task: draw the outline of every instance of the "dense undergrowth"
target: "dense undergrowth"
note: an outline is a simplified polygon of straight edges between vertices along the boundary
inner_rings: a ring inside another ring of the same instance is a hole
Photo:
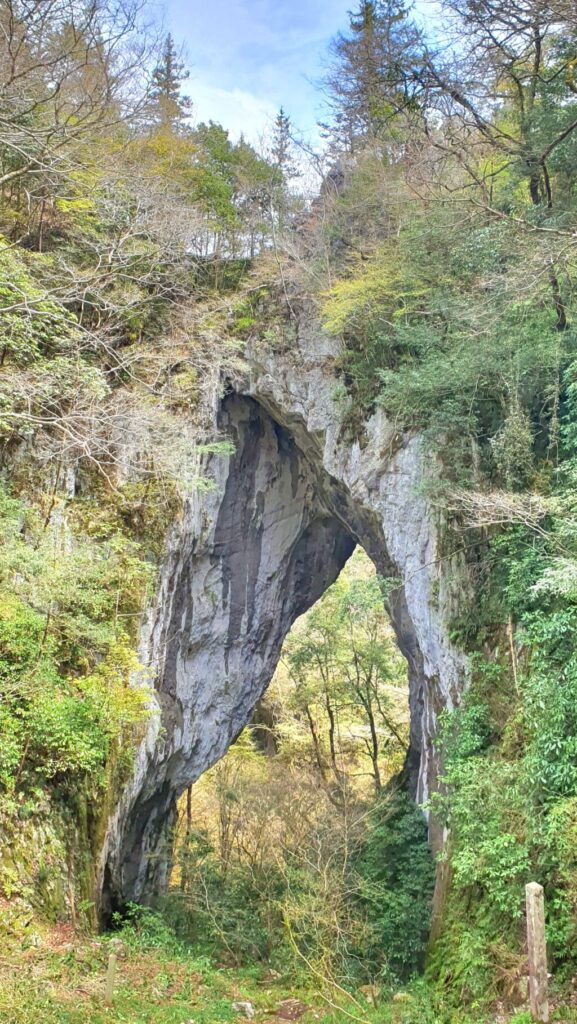
[[[283,1019],[300,1019],[305,1024],[344,1024],[352,1019],[367,1024],[530,1024],[530,1015],[524,1011],[496,1013],[445,1007],[423,981],[415,981],[388,994],[371,988],[353,993],[323,990],[309,972],[294,965],[276,970],[268,965],[256,964],[232,967],[206,954],[203,950],[180,939],[163,917],[144,908],[133,907],[122,927],[111,936],[89,941],[74,937],[67,927],[36,930],[0,964],[0,1013],[7,1024],[30,1024],[40,1018],[48,1024],[80,1024],[84,1022],[129,1024],[216,1024],[246,1019],[246,1004],[254,1020],[266,1024]],[[110,951],[117,957],[116,981],[111,1006],[105,1003],[105,981]],[[577,1020],[576,1010],[554,998],[553,1021]]]
[[[7,1024],[28,1024],[40,1018],[48,1024],[81,1024],[85,1021],[142,1024],[216,1024],[247,1019],[241,1006],[249,1003],[255,1021],[274,1021],[295,1011],[302,1023],[343,1024],[352,1018],[365,1024],[433,1024],[440,1019],[423,986],[416,984],[397,991],[395,1000],[378,997],[376,1007],[371,993],[349,996],[345,992],[325,994],[306,970],[295,968],[276,970],[261,964],[231,968],[179,939],[163,918],[142,908],[133,908],[129,921],[110,939],[88,942],[73,938],[66,929],[35,933],[33,943],[11,951],[10,963],[0,965],[0,1013]],[[112,1006],[105,1005],[105,982],[108,957],[113,950],[119,963]],[[489,1017],[460,1015],[460,1024],[489,1024]],[[526,1024],[522,1015],[511,1019]]]

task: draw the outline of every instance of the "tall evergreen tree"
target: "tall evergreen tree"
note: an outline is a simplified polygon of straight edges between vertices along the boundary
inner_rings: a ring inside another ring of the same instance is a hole
[[[331,47],[332,63],[324,80],[334,117],[330,129],[340,143],[351,149],[368,140],[380,140],[386,133],[393,118],[402,111],[414,105],[419,84],[414,68],[418,66],[421,47],[420,32],[409,18],[404,0],[360,0],[358,8],[350,14],[349,34],[338,34]]]
[[[294,156],[294,148],[292,140],[292,126],[290,118],[281,107],[275,120],[270,146],[270,161],[273,171],[270,192],[271,207],[273,215],[279,228],[283,228],[287,219],[293,200],[290,193],[289,182],[301,175]]]
[[[189,78],[189,72],[178,56],[172,35],[167,34],[165,41],[160,62],[155,69],[152,76],[152,85],[149,109],[152,124],[166,128],[178,133],[186,130],[186,121],[190,114],[192,105],[189,97],[181,94],[182,84]]]
[[[270,153],[272,165],[281,172],[285,180],[294,177],[298,176],[299,172],[293,157],[292,128],[290,117],[285,112],[282,105],[275,119],[273,130]]]

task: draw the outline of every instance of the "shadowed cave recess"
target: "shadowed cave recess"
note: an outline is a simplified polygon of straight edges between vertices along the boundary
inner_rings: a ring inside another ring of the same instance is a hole
[[[311,607],[335,580],[358,543],[363,547],[382,576],[403,578],[405,568],[389,556],[379,512],[326,469],[318,439],[302,425],[296,432],[278,421],[264,405],[250,396],[231,393],[222,401],[218,415],[218,430],[235,445],[232,456],[210,456],[207,472],[214,485],[208,493],[193,496],[171,538],[155,606],[150,610],[143,634],[141,660],[153,676],[158,707],[137,757],[136,769],[110,823],[102,857],[99,882],[100,916],[106,922],[111,912],[131,901],[146,903],[166,887],[170,866],[170,835],[180,794],[224,754],[249,720],[274,673],[285,637],[296,618]],[[435,731],[429,708],[437,701],[434,677],[425,671],[423,654],[402,586],[390,598],[390,614],[397,642],[408,663],[411,730],[405,777],[412,796],[422,801],[433,782],[437,771],[432,743]],[[396,501],[395,507],[401,529],[403,514]],[[431,827],[432,846],[440,842]],[[418,558],[429,557],[426,545]]]

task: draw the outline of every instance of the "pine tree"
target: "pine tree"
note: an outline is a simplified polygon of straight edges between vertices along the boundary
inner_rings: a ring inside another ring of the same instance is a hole
[[[361,0],[358,9],[350,14],[349,35],[339,34],[333,42],[331,50],[333,61],[325,80],[334,119],[330,129],[340,142],[352,150],[361,142],[382,139],[395,115],[414,104],[418,81],[415,70],[419,63],[420,47],[420,32],[409,19],[404,0]]]
[[[290,117],[285,112],[283,107],[281,107],[275,120],[270,151],[271,155],[271,162],[282,174],[285,181],[293,177],[297,177],[299,172],[293,157],[292,128]]]
[[[290,118],[281,106],[276,118],[273,129],[270,147],[270,163],[273,169],[273,177],[271,183],[271,201],[272,209],[278,228],[283,228],[291,207],[292,199],[288,183],[301,175],[294,156],[292,137],[292,126]]]
[[[167,34],[161,60],[155,69],[152,76],[152,85],[149,108],[152,125],[168,128],[174,132],[180,133],[186,130],[186,121],[191,111],[191,99],[187,96],[183,96],[181,92],[182,84],[189,78],[189,73],[185,68],[184,63],[179,59],[172,36]]]

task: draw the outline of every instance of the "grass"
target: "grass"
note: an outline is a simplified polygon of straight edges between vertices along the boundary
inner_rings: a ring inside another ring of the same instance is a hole
[[[69,925],[40,928],[20,936],[4,934],[0,947],[0,1024],[200,1024],[241,1023],[246,1019],[232,1004],[247,1001],[253,1006],[255,1024],[281,1024],[288,1000],[297,1000],[309,1008],[297,1019],[303,1024],[425,1024],[445,1024],[431,1006],[426,985],[421,982],[379,1007],[372,1007],[359,995],[356,1003],[339,1001],[341,1005],[332,1008],[306,977],[289,968],[283,975],[265,966],[225,967],[180,941],[155,914],[125,925],[119,932],[105,937],[75,936]],[[459,1013],[451,1017],[451,1024],[527,1023],[529,1014],[474,1019]],[[110,952],[117,954],[118,969],[112,1006],[105,1005],[105,977]],[[577,1020],[572,1012],[554,1012],[553,1020]]]
[[[320,997],[304,989],[289,976],[280,976],[264,967],[236,968],[222,967],[176,943],[164,944],[159,937],[139,936],[136,930],[122,930],[120,938],[76,939],[65,925],[33,935],[26,943],[14,943],[8,955],[0,957],[0,1021],[4,1024],[215,1024],[246,1019],[231,1006],[236,1002],[250,1002],[254,1008],[256,1022],[279,1021],[275,1014],[286,1000],[299,999],[311,1008],[301,1019],[303,1023],[332,1024],[350,1019],[344,1014],[327,1013]],[[109,953],[114,950],[118,959],[117,979],[112,1007],[105,1006],[105,979]]]

